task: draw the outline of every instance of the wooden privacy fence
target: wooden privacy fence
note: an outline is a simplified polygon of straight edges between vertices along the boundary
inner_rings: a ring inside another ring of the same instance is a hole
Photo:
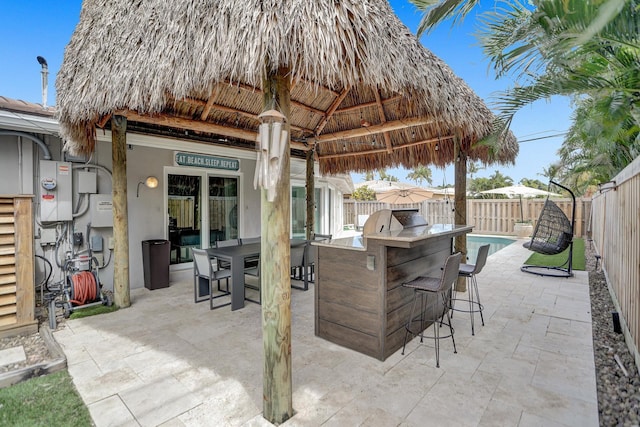
[[[602,266],[605,272],[609,289],[615,306],[620,318],[627,345],[635,358],[636,366],[640,370],[640,355],[638,350],[640,346],[640,157],[636,159],[609,183],[602,185],[600,193],[594,196],[591,224],[591,235],[597,251],[602,258]]]
[[[467,199],[467,223],[474,226],[473,233],[482,234],[507,235],[514,235],[513,227],[515,222],[521,221],[520,199]],[[391,205],[375,201],[365,202],[350,200],[344,200],[344,224],[360,225],[365,216],[369,215],[381,209],[394,209],[417,208],[422,216],[426,218],[429,224],[454,223],[454,200],[427,200],[421,203]],[[576,217],[574,235],[583,237],[586,233],[587,218],[590,211],[590,199],[576,199]],[[536,199],[522,199],[522,210],[524,221],[530,221],[535,226],[545,201],[544,197]],[[553,200],[571,220],[572,202],[570,198],[554,199]],[[360,224],[358,220],[360,216]]]

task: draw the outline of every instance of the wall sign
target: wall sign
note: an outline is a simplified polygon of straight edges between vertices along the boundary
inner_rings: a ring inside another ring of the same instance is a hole
[[[239,160],[200,154],[181,152],[175,152],[175,160],[176,164],[184,166],[198,167],[229,170],[235,171],[239,170]]]

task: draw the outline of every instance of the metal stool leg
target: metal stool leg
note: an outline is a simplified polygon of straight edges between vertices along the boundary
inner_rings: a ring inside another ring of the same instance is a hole
[[[478,287],[477,280],[476,276],[474,274],[473,278],[475,291],[476,293],[476,299],[481,319],[482,326],[484,326],[483,309],[483,305],[481,304]]]
[[[469,306],[470,320],[471,324],[472,336],[476,335],[475,334],[475,329],[474,302],[473,275],[467,277],[467,286]]]
[[[457,354],[457,350],[455,342],[454,333],[454,328],[453,330],[451,319],[449,307],[447,307],[449,306],[445,307],[446,314],[448,319],[448,323],[452,340],[453,345],[454,349],[454,354]]]
[[[452,326],[451,317],[451,303],[448,296],[450,293],[446,292],[442,294],[443,312],[440,318],[440,326],[435,324],[439,322],[437,318],[433,323],[434,329],[434,335],[436,358],[436,367],[440,368],[439,367],[439,353],[440,355],[439,343],[440,339],[446,337],[440,337],[439,329],[444,322],[444,316],[447,315],[447,323],[446,323],[449,327],[455,354],[457,354],[457,350],[455,342],[454,334],[454,330]]]
[[[439,330],[442,324],[438,325],[437,324],[437,319],[433,322],[434,334],[434,339],[436,358],[436,367],[440,368],[439,363],[439,341],[440,339],[439,334]]]
[[[418,295],[418,291],[414,288],[414,296],[410,312],[409,318],[406,325],[405,326],[405,334],[403,346],[401,354],[404,355],[408,335],[411,333],[413,335],[411,330],[411,326],[413,319],[413,315],[415,307],[416,301]]]

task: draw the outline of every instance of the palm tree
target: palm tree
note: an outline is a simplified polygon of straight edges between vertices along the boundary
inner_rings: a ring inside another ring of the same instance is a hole
[[[418,165],[412,172],[408,174],[406,178],[410,180],[414,181],[421,186],[423,181],[426,181],[430,186],[432,183],[432,174],[431,170],[427,167],[422,165]]]
[[[562,163],[558,162],[556,162],[543,169],[543,171],[540,175],[547,178],[549,180],[555,180],[561,173],[562,167]]]
[[[589,137],[584,142],[589,149],[580,152],[580,156],[566,158],[580,163],[564,164],[570,169],[589,164],[598,166],[599,179],[607,180],[640,154],[640,139],[638,135],[640,116],[636,112],[640,98],[640,50],[638,36],[640,28],[640,13],[637,0],[605,0],[601,2],[585,0],[538,0],[526,5],[510,0],[479,16],[482,26],[478,38],[498,77],[507,75],[515,79],[518,85],[498,96],[496,104],[504,127],[509,125],[513,116],[520,108],[535,101],[555,95],[579,96],[576,102],[588,104],[577,109],[573,127],[565,143],[575,147],[578,138]],[[449,17],[458,22],[479,4],[479,0],[410,0],[426,12],[420,26],[419,33],[433,27]],[[591,134],[594,125],[602,130],[596,135]]]
[[[385,181],[396,182],[398,181],[397,177],[387,174],[386,170],[382,169],[378,171],[380,178],[380,180]]]
[[[544,183],[537,179],[523,178],[520,182],[520,184],[525,186],[542,190],[547,190],[548,186],[548,184]]]
[[[496,170],[493,175],[492,174],[489,178],[493,186],[492,188],[495,188],[509,186],[513,185],[513,180],[511,177],[503,175],[500,171]]]
[[[474,174],[476,174],[479,170],[484,169],[482,166],[481,168],[477,162],[469,162],[467,166],[467,172],[470,176],[471,179],[473,179]]]
[[[506,197],[499,195],[483,195],[479,194],[480,192],[491,189],[513,185],[513,178],[503,175],[500,171],[496,170],[489,178],[477,178],[471,181],[469,188],[469,191],[473,193],[477,196],[484,198],[501,198]]]
[[[584,94],[601,98],[611,98],[611,102],[637,104],[640,79],[637,65],[639,60],[638,37],[639,23],[636,1],[608,0],[613,3],[623,2],[625,8],[611,19],[599,32],[586,39],[582,33],[592,34],[591,26],[602,16],[602,6],[583,0],[548,0],[539,2],[533,11],[515,2],[510,8],[500,8],[482,15],[483,27],[479,36],[481,45],[493,65],[497,76],[517,73],[524,84],[508,91],[499,96],[497,105],[505,122],[509,123],[514,114],[522,107],[535,101],[555,95],[575,95]]]

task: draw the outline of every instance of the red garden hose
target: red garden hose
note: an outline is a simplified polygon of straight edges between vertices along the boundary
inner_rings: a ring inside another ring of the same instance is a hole
[[[73,294],[75,298],[70,301],[76,305],[83,305],[87,303],[96,300],[97,296],[97,286],[95,277],[90,271],[82,271],[72,275]]]

